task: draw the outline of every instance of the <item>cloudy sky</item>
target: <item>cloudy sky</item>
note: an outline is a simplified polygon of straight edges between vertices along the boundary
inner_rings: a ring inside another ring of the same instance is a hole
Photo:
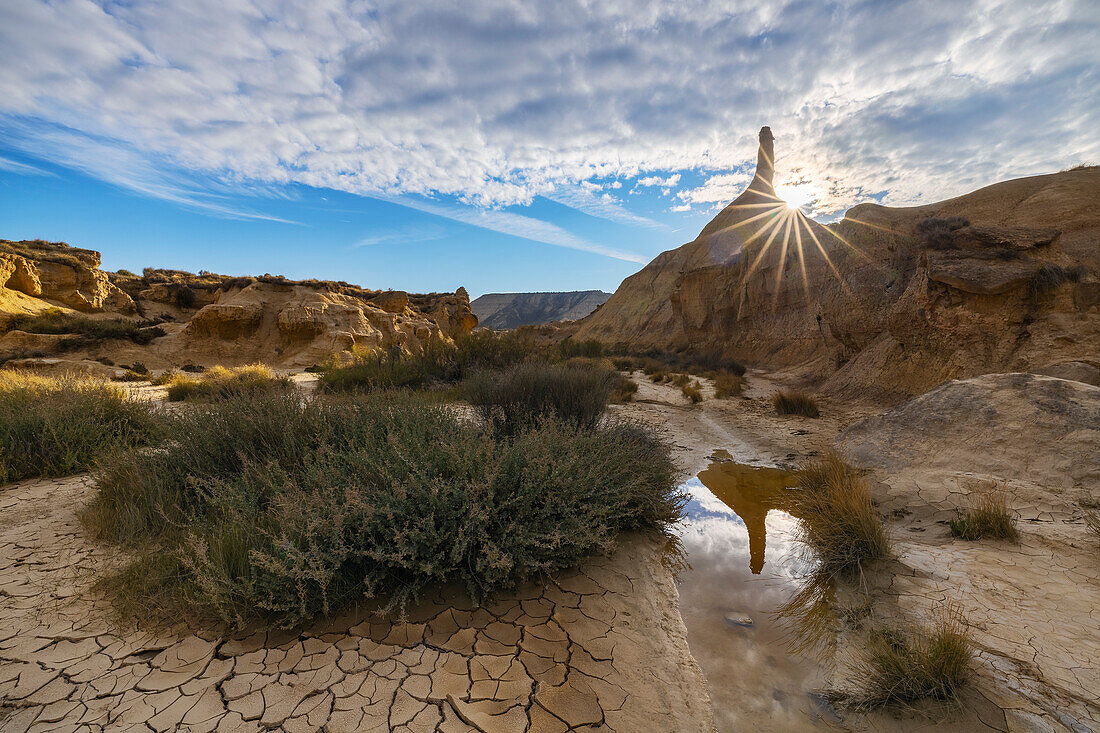
[[[8,0],[0,4],[0,238],[49,238],[102,250],[107,267],[157,266],[346,279],[374,287],[472,291],[610,289],[657,253],[687,241],[749,180],[759,126],[775,131],[778,174],[790,195],[824,221],[862,200],[901,205],[944,199],[992,182],[1100,160],[1100,3],[1095,1],[723,2],[620,0],[480,0],[471,3],[406,0],[191,0],[181,1]]]

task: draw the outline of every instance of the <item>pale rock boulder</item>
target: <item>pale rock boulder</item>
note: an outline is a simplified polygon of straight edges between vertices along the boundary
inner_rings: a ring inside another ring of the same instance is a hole
[[[23,293],[27,295],[37,297],[42,294],[42,286],[36,269],[33,263],[21,256],[10,254],[0,253],[0,287]]]

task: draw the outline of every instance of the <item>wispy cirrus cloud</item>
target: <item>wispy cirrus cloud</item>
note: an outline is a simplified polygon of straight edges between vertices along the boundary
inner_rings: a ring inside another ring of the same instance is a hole
[[[23,163],[0,155],[0,170],[4,170],[22,175],[37,176],[55,176],[52,172],[46,170],[29,164]]]

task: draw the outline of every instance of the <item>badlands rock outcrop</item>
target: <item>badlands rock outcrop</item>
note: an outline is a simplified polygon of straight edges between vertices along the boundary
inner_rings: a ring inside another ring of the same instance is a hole
[[[232,277],[203,272],[197,275],[180,271],[147,269],[141,277],[130,272],[107,273],[99,269],[100,253],[59,243],[0,241],[0,328],[13,316],[39,313],[51,308],[82,313],[92,318],[125,318],[148,323],[158,322],[164,334],[146,346],[124,341],[73,344],[64,335],[27,333],[11,329],[0,335],[0,359],[34,358],[75,368],[83,361],[107,358],[121,363],[139,361],[152,368],[197,364],[235,364],[258,361],[281,367],[305,367],[351,351],[397,348],[418,351],[429,339],[449,340],[470,332],[478,324],[463,287],[453,293],[413,295],[400,291],[368,290],[342,281],[292,281],[279,276]],[[64,350],[64,359],[55,359]]]
[[[787,207],[773,195],[772,134],[762,130],[757,175],[744,194],[723,210],[691,243],[664,253],[623,283],[605,305],[578,325],[576,335],[636,347],[716,352],[767,368],[790,368],[837,394],[876,392],[890,397],[918,394],[947,379],[1008,371],[1095,374],[1100,344],[1100,167],[1088,167],[999,183],[945,202],[904,209],[864,203],[851,209],[839,223],[824,227]]]
[[[18,242],[0,239],[0,324],[8,314],[36,312],[49,306],[36,301],[45,301],[78,311],[92,313],[108,310],[128,316],[136,311],[133,300],[112,283],[105,272],[100,270],[100,254],[95,251],[71,247],[62,243],[50,243],[39,240]]]
[[[559,321],[574,321],[589,315],[604,303],[612,294],[597,290],[585,291],[521,293],[490,293],[480,296],[470,304],[481,325],[496,329],[511,329],[527,325],[539,325]]]

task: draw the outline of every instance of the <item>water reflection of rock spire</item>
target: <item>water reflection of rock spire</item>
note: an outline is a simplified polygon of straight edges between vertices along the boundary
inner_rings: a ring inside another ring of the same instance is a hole
[[[795,482],[791,472],[775,468],[756,467],[730,462],[713,465],[699,474],[700,481],[718,498],[735,512],[744,522],[748,534],[750,555],[750,569],[753,574],[760,574],[765,563],[766,541],[766,518],[769,511],[776,508],[793,514],[788,492]]]

